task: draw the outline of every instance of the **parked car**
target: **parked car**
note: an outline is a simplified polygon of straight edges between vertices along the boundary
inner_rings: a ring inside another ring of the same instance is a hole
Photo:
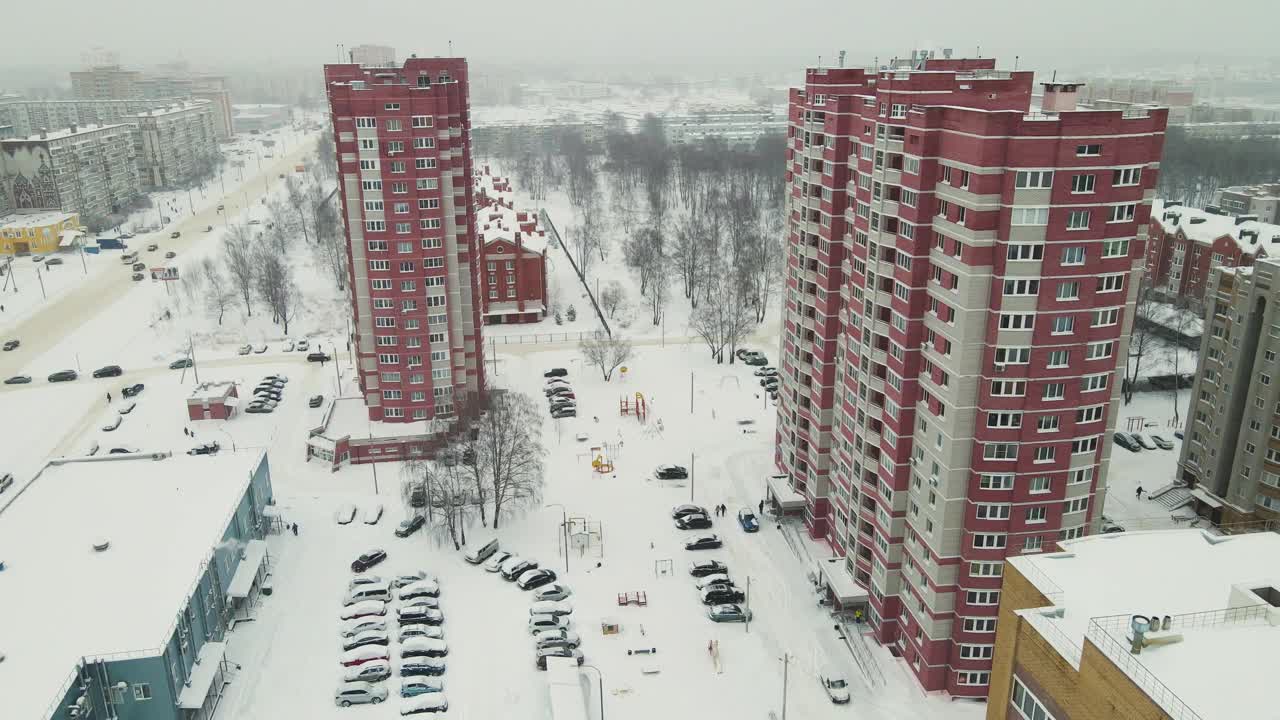
[[[1112,534],[1126,531],[1124,527],[1104,516],[1101,518],[1101,525],[1100,529],[1103,534]]]
[[[764,388],[776,387],[779,383],[779,380],[777,376],[766,376],[759,379],[759,385]]]
[[[1175,430],[1173,433],[1175,438],[1179,440],[1184,440],[1184,435],[1183,431],[1179,430]]]
[[[765,366],[769,363],[767,356],[759,353],[755,353],[753,354],[749,354],[742,360],[746,365],[755,366]]]
[[[535,643],[539,643],[553,639],[561,639],[567,641],[576,647],[580,642],[580,637],[575,633],[562,627],[556,627],[534,631],[533,636]]]
[[[446,642],[442,639],[423,637],[414,637],[405,640],[400,643],[401,658],[420,657],[429,657],[436,658],[448,656],[448,648]]]
[[[31,376],[21,375],[17,375],[7,378],[3,383],[7,385],[24,384],[29,384],[32,380]]]
[[[655,476],[659,479],[688,479],[688,474],[687,469],[682,466],[666,464],[657,466],[655,470]]]
[[[135,272],[140,272],[146,269],[146,263],[137,262],[132,264],[131,270]]]
[[[694,550],[713,549],[721,547],[722,543],[718,536],[714,535],[705,535],[694,539],[685,544],[686,550]]]
[[[739,524],[745,532],[751,533],[758,532],[759,528],[759,523],[754,513],[747,508],[739,509],[737,516]]]
[[[121,367],[117,365],[110,365],[97,369],[91,374],[95,378],[116,377],[122,375],[123,372]]]
[[[540,640],[536,640],[535,645],[535,650],[549,649],[554,648],[560,648],[572,650],[578,647],[579,643],[576,638],[574,640],[559,638],[547,638]]]
[[[361,586],[376,585],[381,585],[388,584],[388,581],[378,575],[358,575],[351,578],[348,585],[350,590]]]
[[[715,605],[741,603],[745,597],[743,592],[732,586],[728,585],[714,585],[704,589],[700,592],[701,602],[705,605]]]
[[[531,634],[541,630],[554,629],[568,629],[572,620],[566,616],[535,615],[530,617],[528,625]]]
[[[385,646],[389,645],[390,640],[385,631],[374,631],[370,630],[343,639],[343,650],[348,651],[360,647],[375,645]]]
[[[1163,450],[1170,450],[1174,449],[1174,445],[1171,441],[1159,434],[1152,434],[1151,439],[1157,447]]]
[[[572,594],[569,588],[561,584],[549,584],[537,589],[533,594],[534,599],[538,601],[553,601],[564,600]],[[548,572],[550,571],[539,570],[538,572]]]
[[[697,513],[691,513],[680,517],[675,520],[675,524],[678,529],[686,530],[693,529],[708,529],[712,527],[712,522],[708,516]]]
[[[499,572],[502,566],[505,562],[513,557],[513,553],[501,550],[496,550],[493,555],[484,562],[483,567],[485,571],[493,573]]]
[[[524,590],[530,590],[539,588],[555,581],[557,577],[555,572],[551,570],[543,568],[528,570],[519,576],[516,582],[517,586]]]
[[[276,390],[268,388],[260,388],[254,390],[253,394],[255,398],[266,399],[272,400],[278,402],[283,399],[283,394]]]
[[[442,692],[423,695],[411,699],[402,706],[400,712],[402,716],[421,714],[445,713],[449,706],[446,698]],[[270,157],[271,153],[265,156]]]
[[[293,351],[294,347],[294,341],[291,339],[287,339],[284,343],[282,350],[286,352]]]
[[[443,639],[443,630],[439,627],[422,624],[409,624],[400,626],[398,641],[402,643],[411,638],[422,638]]]
[[[391,597],[389,588],[384,584],[366,584],[353,587],[343,599],[343,606],[349,606],[363,601],[372,600],[377,600],[385,602],[390,601]]]
[[[694,584],[696,588],[700,591],[714,585],[733,585],[732,581],[727,573],[715,573],[697,579]]]
[[[318,408],[322,405],[324,400],[323,395],[314,395],[309,399],[308,404],[310,408]]]
[[[251,353],[253,348],[251,344],[246,344],[238,347],[237,352],[240,355],[247,355]]]
[[[1115,444],[1133,452],[1141,452],[1141,446],[1131,438],[1127,433],[1116,431],[1113,436]]]
[[[369,525],[375,525],[381,518],[384,511],[384,506],[379,502],[365,508],[363,515],[363,523]]]
[[[562,408],[564,409],[554,410],[550,413],[553,419],[562,419],[576,417],[576,408]]]
[[[117,414],[100,428],[102,431],[107,432],[113,431],[121,425],[123,418],[118,414]]]
[[[136,407],[136,402],[131,401],[121,405],[117,407],[117,411],[122,415],[131,413]]]
[[[170,239],[176,239],[182,236],[180,231],[175,231],[170,234]]]
[[[378,600],[369,600],[344,607],[339,617],[344,620],[376,616],[384,616],[386,613],[386,603]]]
[[[392,586],[398,589],[410,585],[427,580],[435,581],[429,574],[424,571],[417,571],[415,572],[396,575],[391,580]]]
[[[138,448],[130,446],[118,446],[110,449],[107,453],[112,455],[119,454],[135,454],[141,451]]]
[[[365,646],[346,651],[341,654],[339,658],[341,664],[346,667],[350,667],[378,660],[389,660],[388,648],[383,646]]]
[[[169,364],[169,369],[183,369],[192,367],[193,364],[191,358],[183,358],[174,361]]]
[[[700,506],[689,504],[684,504],[673,507],[671,516],[674,520],[689,515],[697,514],[705,516],[708,514],[706,509]]]
[[[100,448],[99,443],[95,440],[91,440],[89,444],[86,448],[84,454],[87,456],[91,456],[96,455]]]
[[[847,682],[844,677],[837,674],[824,673],[818,677],[824,690],[831,701],[835,704],[845,704],[850,702],[850,695]]]
[[[545,615],[562,616],[571,614],[573,610],[572,604],[566,601],[555,601],[547,600],[545,601],[535,601],[531,606],[529,612],[531,616],[538,615]]]
[[[78,373],[73,370],[63,370],[50,374],[47,379],[50,383],[70,381],[75,381],[78,377]]]
[[[544,390],[556,387],[567,386],[570,384],[568,380],[562,377],[555,377],[548,379],[544,385]]]
[[[553,368],[543,373],[545,378],[565,377],[569,374],[565,368]]]
[[[348,707],[354,704],[378,704],[386,699],[388,692],[385,686],[364,681],[356,681],[354,682],[346,682],[339,686],[335,692],[335,703],[342,707]]]
[[[707,610],[707,617],[716,622],[744,622],[751,618],[751,612],[736,604],[725,604],[709,607]]]
[[[700,578],[727,572],[727,567],[721,562],[714,560],[698,560],[690,563],[690,575]]]
[[[261,354],[267,352],[268,346],[264,343],[259,343],[254,346],[253,351],[256,354]]]
[[[440,625],[444,623],[444,615],[439,609],[430,607],[425,604],[416,604],[398,608],[397,613],[400,624],[415,624]]]
[[[20,341],[16,339],[12,339],[5,342],[3,346],[3,351],[11,351],[15,349],[20,346]]]
[[[140,394],[145,387],[143,383],[137,383],[130,386],[124,387],[121,391],[121,395],[126,398],[134,397]]]
[[[775,367],[767,366],[765,367],[761,367],[754,371],[754,375],[758,377],[772,377],[778,375],[778,371]]]
[[[192,448],[186,453],[193,456],[200,455],[209,455],[216,454],[220,449],[220,443],[216,442],[205,443]]]
[[[738,360],[744,360],[747,355],[756,352],[747,348],[738,348],[734,353]]]
[[[176,253],[173,251],[167,251],[164,256],[167,259],[172,259],[176,257]]]
[[[274,411],[274,406],[270,406],[260,403],[250,403],[245,410],[246,413],[255,414],[270,413]]]
[[[364,617],[352,620],[344,621],[340,627],[340,636],[344,638],[354,637],[369,632],[386,631],[386,621],[384,617]]]
[[[306,357],[309,362],[326,362],[332,359],[328,354],[321,352],[311,352]]]
[[[44,263],[47,266],[53,266],[62,265],[64,261],[60,258],[55,257],[46,259]]]
[[[0,493],[2,493],[9,489],[14,484],[14,479],[12,473],[4,473],[0,475]]]
[[[147,251],[152,252],[157,250],[158,248],[158,244],[152,243],[146,246]]]
[[[422,580],[400,587],[397,593],[397,598],[402,601],[418,599],[419,598],[438,598],[440,594],[440,586],[433,580],[427,580]]]
[[[295,349],[298,351],[307,351],[310,346],[308,339],[301,339],[295,342]]]
[[[401,661],[398,666],[398,674],[402,677],[435,676],[443,675],[446,669],[446,661],[426,658],[418,658],[411,661]]]
[[[356,509],[354,505],[349,503],[343,503],[338,509],[335,516],[338,523],[343,525],[350,524],[354,519]]]
[[[538,561],[530,560],[515,557],[514,561],[510,560],[505,564],[501,572],[504,579],[508,581],[515,581],[520,575],[529,570],[538,568]]]
[[[552,657],[557,657],[574,658],[580,667],[584,661],[583,653],[576,648],[558,647],[537,648],[535,658],[535,664],[538,669],[542,670],[546,670],[547,666],[547,658]]]
[[[352,563],[351,568],[353,572],[363,572],[387,559],[386,551],[379,549],[373,549],[363,554]]]
[[[343,680],[349,682],[361,681],[368,682],[377,682],[389,678],[391,674],[391,666],[389,661],[373,661],[348,668],[344,671]]]
[[[1147,450],[1154,450],[1158,449],[1156,444],[1146,437],[1146,435],[1142,433],[1133,433],[1131,436],[1141,447]]]
[[[135,282],[141,281],[145,279],[143,273],[136,272],[131,275],[131,280]]]
[[[422,528],[425,523],[425,517],[421,515],[415,515],[400,523],[395,531],[397,537],[405,538],[410,536]]]
[[[432,693],[443,693],[443,682],[434,680],[429,680],[418,678],[411,679],[402,679],[400,683],[400,695],[404,698],[409,698]]]

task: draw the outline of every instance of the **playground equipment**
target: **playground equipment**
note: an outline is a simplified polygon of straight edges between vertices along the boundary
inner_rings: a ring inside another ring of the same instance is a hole
[[[620,606],[625,606],[633,604],[642,607],[647,606],[647,595],[645,591],[640,590],[638,591],[625,592],[617,594],[617,604]]]
[[[599,446],[591,448],[592,459],[591,463],[595,472],[599,474],[608,474],[614,472],[614,465],[610,459],[605,447]]]
[[[654,567],[655,577],[671,575],[673,571],[673,561],[670,559],[659,559],[654,561]]]
[[[642,392],[636,392],[634,395],[634,403],[630,397],[625,395],[620,398],[620,416],[634,415],[642,425],[647,421],[647,402]]]

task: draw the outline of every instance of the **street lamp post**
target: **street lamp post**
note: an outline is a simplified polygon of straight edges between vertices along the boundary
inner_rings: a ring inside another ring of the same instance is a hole
[[[565,573],[569,573],[569,556],[570,552],[567,528],[567,513],[565,508],[562,504],[556,503],[551,503],[544,506],[548,508],[553,507],[558,507],[562,512],[562,520],[561,527],[563,536],[565,560]]]
[[[603,684],[603,676],[601,671],[596,666],[583,664],[582,668],[590,668],[596,672],[598,679],[598,688],[600,711],[600,720],[604,720],[604,707]]]

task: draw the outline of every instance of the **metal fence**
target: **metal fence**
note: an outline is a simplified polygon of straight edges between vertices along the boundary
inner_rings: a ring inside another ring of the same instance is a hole
[[[487,336],[490,345],[505,344],[548,344],[575,343],[592,336],[593,333],[582,331],[575,332],[545,333],[539,333],[493,336]]]

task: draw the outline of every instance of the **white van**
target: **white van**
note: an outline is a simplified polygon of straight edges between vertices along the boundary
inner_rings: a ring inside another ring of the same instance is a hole
[[[138,256],[137,252],[131,252],[125,254],[121,256],[122,264],[131,264],[136,261]]]
[[[495,553],[499,548],[499,541],[495,538],[481,545],[475,547],[465,553],[464,558],[469,564],[479,564],[483,562]]]
[[[391,600],[388,585],[385,582],[380,584],[376,583],[363,585],[358,586],[350,591],[344,600],[344,606],[350,606],[356,603],[367,600],[380,600],[385,602]]]

